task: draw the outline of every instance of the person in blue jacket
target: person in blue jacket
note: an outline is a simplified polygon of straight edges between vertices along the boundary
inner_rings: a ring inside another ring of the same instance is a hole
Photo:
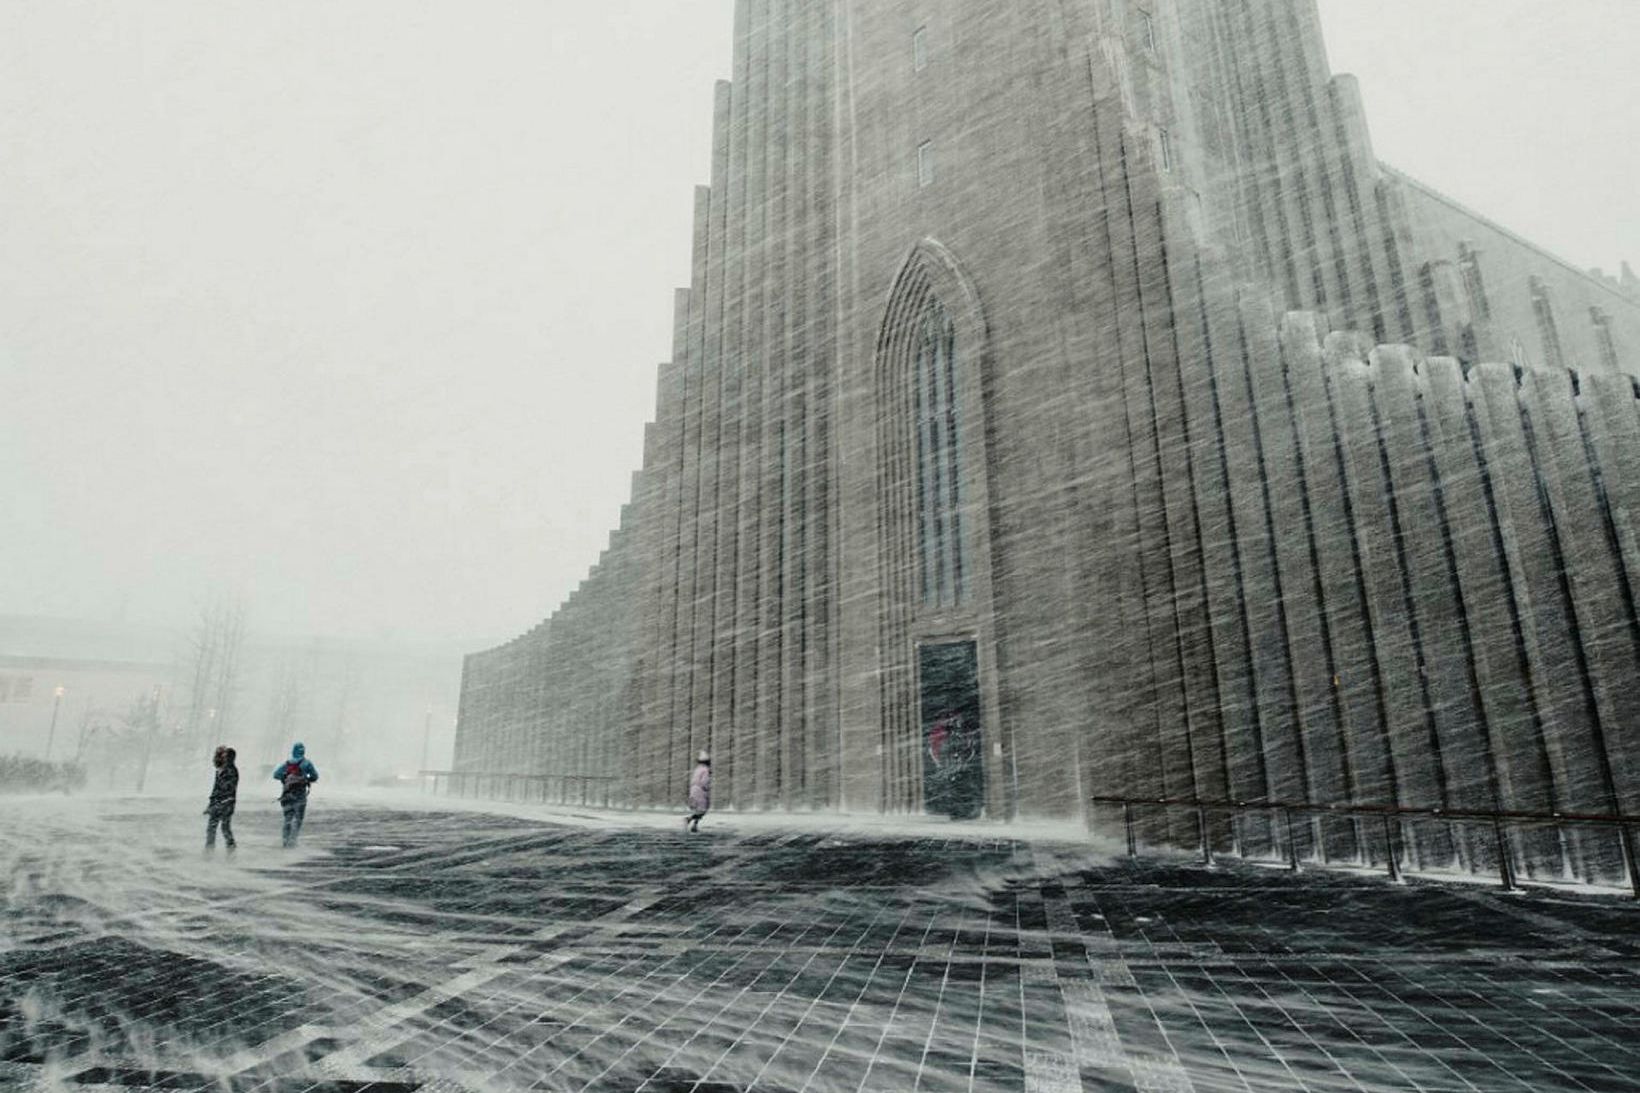
[[[293,745],[291,757],[277,766],[273,772],[273,778],[281,783],[282,791],[278,799],[283,812],[283,847],[290,848],[295,846],[303,823],[309,788],[319,777],[314,764],[306,758],[304,745],[298,742]]]

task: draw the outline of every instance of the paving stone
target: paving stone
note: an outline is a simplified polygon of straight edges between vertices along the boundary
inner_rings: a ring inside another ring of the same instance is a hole
[[[105,879],[61,892],[26,817],[0,827],[9,856],[34,871],[0,915],[13,947],[0,955],[0,1084],[25,1088],[260,1090],[314,1093],[510,1090],[1146,1090],[1640,1090],[1640,911],[1624,901],[1263,870],[1104,862],[1061,846],[1039,855],[1023,842],[718,831],[711,841],[631,825],[572,829],[480,815],[357,809],[315,833],[311,854],[291,869],[273,863],[177,876],[158,886],[118,870],[119,848],[75,842],[74,867]],[[163,819],[137,808],[115,823],[151,825]]]

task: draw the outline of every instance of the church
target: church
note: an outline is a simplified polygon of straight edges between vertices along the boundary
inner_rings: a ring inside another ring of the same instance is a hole
[[[597,779],[625,806],[677,806],[698,753],[713,757],[715,808],[1112,819],[1101,797],[1640,815],[1640,278],[1579,270],[1376,158],[1354,80],[1330,72],[1313,0],[738,0],[733,79],[717,85],[711,180],[696,189],[692,281],[675,295],[675,334],[630,500],[602,558],[556,613],[516,640],[465,659],[455,765],[477,787],[519,773]],[[1521,869],[1592,876],[1620,860],[1610,831],[1523,836]],[[1407,835],[1412,860],[1484,869],[1491,845],[1435,825]],[[1347,859],[1382,854],[1353,820],[1306,825],[1306,854]],[[1190,842],[1195,817],[1155,815],[1151,833]],[[1258,835],[1224,817],[1207,836],[1227,850]]]

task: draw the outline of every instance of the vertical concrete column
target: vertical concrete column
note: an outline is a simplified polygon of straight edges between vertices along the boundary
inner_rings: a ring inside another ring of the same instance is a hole
[[[1420,667],[1410,625],[1404,569],[1397,547],[1397,529],[1391,483],[1385,476],[1385,458],[1372,399],[1373,370],[1359,358],[1363,347],[1344,336],[1333,336],[1326,344],[1329,383],[1339,432],[1378,675],[1398,805],[1437,807],[1443,802],[1440,778],[1432,746],[1432,728],[1420,678]],[[1440,834],[1429,830],[1412,842],[1420,860],[1444,864],[1451,843]]]
[[[777,283],[782,321],[776,348],[777,373],[776,394],[768,419],[777,424],[769,444],[774,452],[774,492],[778,503],[771,508],[771,610],[768,621],[772,650],[766,662],[772,682],[758,698],[786,746],[787,766],[800,777],[792,779],[792,807],[813,807],[820,766],[807,733],[810,721],[804,715],[804,638],[802,634],[804,506],[805,463],[807,455],[802,367],[807,359],[809,312],[809,275],[805,255],[809,173],[804,171],[804,155],[809,147],[809,62],[813,47],[812,29],[804,0],[786,0],[779,28],[779,42],[786,55],[786,74],[781,81],[782,98],[781,123],[777,123],[777,216],[781,253]]]
[[[1637,402],[1634,380],[1629,375],[1585,374],[1581,378],[1584,431],[1597,463],[1604,496],[1604,508],[1617,554],[1618,567],[1626,594],[1620,595],[1631,642],[1637,639],[1640,623],[1635,606],[1640,603],[1640,406]],[[1617,795],[1627,814],[1640,814],[1640,783],[1636,783],[1631,752],[1640,745],[1640,738],[1633,730],[1615,733],[1624,758],[1618,765]]]
[[[1308,257],[1301,243],[1308,208],[1300,207],[1305,193],[1283,140],[1278,112],[1284,100],[1273,78],[1280,68],[1275,42],[1266,25],[1262,27],[1258,8],[1248,3],[1227,9],[1224,16],[1230,24],[1235,48],[1243,59],[1231,66],[1239,91],[1238,104],[1246,129],[1252,171],[1260,178],[1261,218],[1268,234],[1274,266],[1267,284],[1280,287],[1282,310],[1312,308],[1318,305]]]
[[[736,41],[732,83],[720,86],[718,121],[723,125],[715,153],[712,193],[714,202],[704,360],[708,378],[703,397],[703,419],[699,432],[700,476],[694,570],[696,587],[693,598],[690,729],[673,774],[676,797],[682,795],[697,751],[709,749],[714,757],[714,790],[727,807],[736,804],[738,767],[728,728],[715,716],[719,661],[716,639],[718,613],[723,600],[722,477],[729,455],[735,446],[733,429],[726,426],[726,406],[734,400],[732,317],[737,320],[740,285],[738,258],[744,185],[744,121],[748,60],[749,0],[738,0],[736,10]]]
[[[729,150],[731,141],[731,84],[721,81],[715,85],[711,185],[697,192],[697,232],[694,273],[701,287],[692,294],[688,366],[680,424],[678,536],[674,567],[677,607],[672,647],[668,731],[665,748],[654,775],[654,803],[671,804],[680,798],[693,757],[699,707],[706,699],[701,683],[708,680],[701,643],[703,608],[709,605],[711,557],[701,553],[710,524],[708,477],[716,459],[706,440],[710,431],[715,445],[717,405],[721,389],[721,316],[724,292],[723,244],[727,212]]]
[[[874,384],[874,335],[860,319],[870,305],[861,284],[858,266],[859,170],[854,41],[857,3],[829,4],[832,13],[833,105],[837,133],[833,166],[835,246],[833,250],[838,344],[836,351],[837,384],[832,401],[835,487],[827,517],[834,522],[836,559],[830,571],[836,583],[836,618],[830,646],[837,665],[839,734],[846,759],[841,797],[844,809],[888,808],[884,762],[881,624],[884,606],[880,585],[878,501],[882,492],[876,474],[879,454],[873,419],[879,396]]]
[[[874,355],[868,372],[856,382],[869,402],[869,427],[859,431],[861,441],[869,437],[875,447],[861,477],[871,476],[870,485],[855,502],[872,513],[875,553],[867,594],[871,608],[872,678],[861,685],[876,692],[880,706],[874,752],[881,767],[882,807],[889,812],[909,809],[907,798],[910,738],[905,716],[905,695],[909,690],[906,656],[911,591],[906,572],[912,554],[910,522],[912,510],[907,476],[911,473],[905,432],[896,427],[906,419],[908,377],[895,359],[883,360]],[[897,287],[883,322],[885,332],[895,332],[916,305],[916,291]],[[863,626],[858,639],[866,640]]]
[[[1273,534],[1265,492],[1239,302],[1231,302],[1227,293],[1210,295],[1208,313],[1210,337],[1215,350],[1212,362],[1235,538],[1232,543],[1239,580],[1237,589],[1250,656],[1249,670],[1256,702],[1248,737],[1228,740],[1231,790],[1238,800],[1251,801],[1291,795],[1297,788],[1291,781],[1293,769],[1279,767],[1279,741],[1290,741],[1296,731],[1292,699],[1291,666],[1281,625]]]
[[[1285,776],[1292,788],[1281,795],[1288,799],[1333,801],[1347,793],[1333,678],[1337,673],[1324,620],[1307,481],[1287,377],[1295,362],[1283,360],[1276,318],[1262,307],[1244,307],[1244,329],[1255,418],[1274,539],[1279,608],[1292,671],[1293,736],[1266,741],[1288,771]],[[1347,853],[1348,847],[1339,834],[1332,843],[1330,852]]]
[[[745,323],[757,285],[749,273],[748,251],[757,242],[749,215],[752,188],[759,177],[751,166],[761,150],[751,122],[760,100],[760,46],[766,0],[741,0],[737,7],[737,36],[729,172],[729,201],[725,241],[725,289],[722,334],[722,379],[712,501],[714,532],[711,609],[705,635],[707,653],[701,746],[709,748],[717,765],[726,756],[728,803],[740,808],[755,805],[756,741],[736,718],[736,674],[743,669],[737,661],[736,628],[743,560],[741,535],[742,465],[749,386],[749,354]]]
[[[1421,367],[1426,381],[1425,426],[1430,440],[1457,580],[1483,731],[1492,760],[1497,796],[1495,807],[1508,810],[1551,812],[1550,769],[1531,700],[1524,651],[1515,638],[1521,624],[1509,581],[1490,488],[1477,457],[1465,381],[1457,362],[1448,358],[1430,358]],[[1551,832],[1518,832],[1519,867],[1528,875],[1559,871],[1558,839]]]
[[[1338,733],[1339,771],[1348,800],[1392,804],[1383,738],[1383,715],[1362,592],[1362,584],[1338,438],[1328,395],[1319,332],[1314,314],[1290,313],[1283,320],[1280,336],[1303,476],[1331,678],[1325,682],[1334,693]]]
[[[780,549],[785,517],[785,482],[784,392],[791,304],[786,262],[788,257],[786,153],[791,131],[788,103],[790,44],[787,9],[791,0],[770,0],[764,39],[764,97],[761,244],[759,248],[761,305],[756,309],[757,371],[761,381],[757,400],[756,457],[748,472],[756,492],[749,523],[757,545],[750,579],[753,590],[744,636],[753,683],[745,697],[744,718],[766,742],[776,776],[768,784],[778,788],[768,803],[789,809],[795,804],[794,788],[800,787],[801,746],[781,713],[782,602]]]
[[[1572,374],[1540,369],[1523,374],[1522,395],[1532,425],[1531,442],[1553,520],[1552,532],[1565,567],[1577,639],[1595,704],[1594,733],[1589,743],[1601,782],[1597,796],[1608,811],[1625,807],[1617,787],[1640,784],[1640,668],[1635,641],[1634,621],[1625,604],[1627,589],[1612,539],[1605,532],[1607,524],[1572,390]]]
[[[1312,0],[1281,4],[1288,31],[1282,35],[1292,57],[1293,81],[1298,85],[1306,125],[1298,143],[1312,158],[1311,176],[1325,226],[1320,232],[1328,253],[1317,257],[1331,268],[1322,270],[1330,285],[1329,312],[1345,328],[1375,331],[1371,289],[1373,274],[1369,255],[1362,253],[1355,228],[1356,206],[1351,203],[1352,148],[1336,123],[1332,91],[1319,19]]]
[[[830,652],[832,533],[829,505],[835,473],[830,452],[832,381],[837,374],[834,293],[833,169],[835,130],[832,122],[833,6],[821,0],[804,0],[802,37],[807,55],[802,106],[806,116],[804,145],[795,151],[804,189],[798,248],[803,260],[800,276],[806,296],[805,319],[797,339],[796,380],[802,395],[802,437],[801,536],[797,545],[800,658],[794,661],[798,679],[799,714],[808,742],[811,800],[816,806],[839,804],[838,764],[842,761],[834,697],[839,672]]]
[[[1397,321],[1391,331],[1393,340],[1428,348],[1428,323],[1418,314],[1417,297],[1418,273],[1415,260],[1416,246],[1412,233],[1412,222],[1402,185],[1381,171],[1373,194],[1377,212],[1377,234],[1384,253],[1388,277],[1387,287],[1392,313]]]
[[[1540,484],[1524,428],[1523,406],[1514,370],[1506,364],[1481,364],[1471,370],[1471,385],[1481,446],[1496,508],[1500,535],[1521,628],[1521,637],[1551,773],[1554,809],[1561,811],[1596,811],[1606,803],[1594,749],[1593,700],[1578,664],[1572,628],[1572,609],[1566,598],[1549,533],[1551,518],[1544,508]],[[1570,869],[1584,869],[1581,836],[1562,840]]]
[[[1288,799],[1334,801],[1348,793],[1344,752],[1339,736],[1336,696],[1331,683],[1336,671],[1322,613],[1321,589],[1315,556],[1314,530],[1310,525],[1308,487],[1287,378],[1291,366],[1284,361],[1277,338],[1276,319],[1262,308],[1244,308],[1244,329],[1257,435],[1265,477],[1266,499],[1273,525],[1281,628],[1286,641],[1291,668],[1294,732],[1290,738],[1267,738],[1266,746],[1281,759],[1293,788],[1282,795]],[[1348,827],[1326,830],[1319,820],[1306,826],[1320,856],[1347,856],[1353,848]]]
[[[676,673],[676,637],[679,608],[677,560],[680,554],[680,529],[684,415],[691,361],[689,332],[704,288],[704,237],[709,194],[696,187],[692,288],[678,292],[672,361],[659,368],[657,405],[654,425],[647,430],[639,529],[641,545],[635,551],[643,561],[635,579],[645,590],[639,609],[644,624],[635,658],[640,708],[627,746],[628,766],[622,795],[625,801],[646,801],[660,794],[653,780],[665,767],[666,742],[673,728]]]
[[[1202,282],[1199,317],[1200,349],[1185,347],[1187,359],[1199,353],[1200,385],[1188,401],[1193,417],[1200,415],[1202,427],[1197,434],[1210,438],[1211,446],[1202,454],[1197,489],[1213,631],[1214,659],[1218,669],[1222,735],[1220,750],[1226,796],[1235,800],[1255,800],[1267,795],[1263,766],[1262,715],[1245,597],[1242,523],[1258,506],[1245,488],[1238,509],[1236,476],[1255,457],[1234,288],[1227,265],[1207,255],[1200,264]],[[1185,322],[1182,329],[1193,329],[1196,324]]]
[[[1242,351],[1240,389],[1235,393],[1236,413],[1245,415],[1245,422],[1235,428],[1247,450],[1237,454],[1247,473],[1245,520],[1237,515],[1243,549],[1243,571],[1256,658],[1265,662],[1254,670],[1261,682],[1260,703],[1265,770],[1270,797],[1288,801],[1305,801],[1310,794],[1303,721],[1310,708],[1301,699],[1299,672],[1310,668],[1294,662],[1286,597],[1300,597],[1308,613],[1314,610],[1313,594],[1287,586],[1294,578],[1291,543],[1303,541],[1302,521],[1288,523],[1287,505],[1297,486],[1291,448],[1291,432],[1279,387],[1280,365],[1273,314],[1264,296],[1248,296],[1238,301],[1239,340]]]
[[[463,655],[454,740],[452,746],[451,769],[461,769],[465,754],[472,742],[470,717],[471,713],[473,680],[472,671],[473,655]],[[436,767],[437,763],[429,757],[429,764]]]
[[[805,494],[810,523],[804,547],[804,583],[805,593],[804,708],[828,777],[824,796],[830,806],[841,807],[841,769],[845,760],[838,693],[842,672],[835,645],[840,610],[836,564],[836,496],[836,382],[841,375],[838,318],[841,306],[838,213],[840,195],[833,179],[841,163],[841,126],[834,120],[840,97],[835,5],[821,0],[807,4],[813,23],[813,82],[809,100],[812,122],[805,164],[814,196],[810,208],[810,335],[805,342],[813,356],[805,372],[809,394],[805,424],[809,437],[810,484]]]
[[[1174,335],[1180,370],[1179,398],[1192,453],[1191,500],[1195,515],[1194,533],[1200,553],[1199,579],[1203,603],[1207,669],[1211,674],[1211,698],[1216,714],[1194,730],[1192,738],[1198,792],[1204,798],[1223,799],[1231,796],[1226,753],[1228,740],[1246,738],[1252,713],[1252,692],[1243,620],[1237,599],[1238,585],[1224,448],[1213,367],[1214,344],[1207,316],[1208,291],[1224,292],[1223,284],[1203,284],[1203,265],[1217,264],[1217,256],[1200,257],[1191,247],[1174,249],[1167,266],[1172,285]],[[1216,817],[1219,839],[1228,833],[1229,817]]]
[[[688,445],[693,441],[693,430],[686,430],[690,403],[698,398],[699,359],[691,352],[673,365],[663,390],[668,392],[663,414],[662,468],[658,468],[660,506],[655,540],[658,548],[650,560],[658,600],[655,623],[653,671],[655,675],[653,714],[648,720],[634,792],[638,802],[657,805],[664,794],[672,740],[679,724],[679,687],[685,678],[680,658],[679,629],[683,611],[681,560],[684,553],[685,506],[693,497],[684,489]],[[692,310],[698,310],[699,299],[692,299]]]
[[[505,769],[509,775],[529,773],[539,765],[542,740],[547,730],[547,716],[554,697],[547,674],[545,636],[538,626],[527,638],[526,676],[522,681],[521,692],[528,707],[526,734],[520,745],[518,763]]]
[[[756,791],[740,803],[762,808],[770,806],[771,777],[778,773],[768,756],[775,745],[772,727],[758,723],[760,591],[763,514],[763,393],[769,373],[765,333],[767,316],[768,190],[771,17],[778,0],[752,0],[749,32],[742,225],[739,258],[741,281],[738,326],[730,329],[737,346],[729,361],[738,387],[734,418],[737,434],[735,459],[724,482],[724,520],[729,539],[721,549],[719,579],[726,597],[718,622],[718,647],[727,671],[715,671],[714,719],[731,726],[737,759],[755,763]]]
[[[1143,307],[1152,410],[1162,479],[1168,574],[1172,605],[1173,656],[1178,659],[1185,717],[1175,726],[1164,726],[1163,747],[1175,755],[1168,781],[1180,785],[1188,797],[1203,798],[1203,764],[1214,741],[1221,739],[1216,673],[1214,669],[1203,566],[1201,528],[1194,501],[1198,439],[1190,430],[1177,329],[1181,318],[1170,280],[1169,260],[1189,261],[1189,226],[1178,213],[1165,219],[1156,166],[1149,155],[1141,157],[1132,185],[1132,209],[1140,264],[1137,277]],[[1188,826],[1195,818],[1180,814]]]
[[[469,694],[466,723],[467,727],[461,734],[466,741],[460,752],[461,761],[457,769],[476,769],[482,755],[487,707],[483,686],[483,667],[482,654],[473,654],[468,662]]]
[[[785,808],[807,805],[807,741],[795,709],[793,660],[800,656],[796,630],[796,561],[791,547],[799,531],[795,506],[801,472],[800,400],[794,390],[796,343],[805,315],[806,294],[802,293],[798,237],[801,208],[796,159],[802,154],[805,137],[803,104],[804,52],[801,0],[784,0],[771,27],[771,81],[770,220],[773,246],[770,281],[775,301],[765,340],[769,346],[770,384],[765,390],[764,441],[766,453],[764,556],[764,593],[758,719],[770,725],[781,743]]]
[[[1135,464],[1129,424],[1132,411],[1126,393],[1137,329],[1122,306],[1127,296],[1105,290],[1088,296],[1089,326],[1105,335],[1090,341],[1090,360],[1083,371],[1094,391],[1087,402],[1099,411],[1098,430],[1085,463],[1087,516],[1080,529],[1088,543],[1105,543],[1103,566],[1090,569],[1088,596],[1107,610],[1091,615],[1089,671],[1094,683],[1094,718],[1082,748],[1095,790],[1107,795],[1160,793],[1160,779],[1156,778],[1156,687],[1149,640],[1135,488]],[[1115,284],[1121,254],[1112,221],[1126,203],[1123,190],[1101,171],[1087,173],[1085,202],[1090,209],[1087,282],[1103,286]],[[1114,79],[1095,50],[1090,62],[1095,84],[1084,159],[1120,162],[1122,116]],[[1028,785],[1034,750],[1015,747],[1012,762]],[[1006,686],[1006,674],[999,672],[999,686]]]
[[[686,724],[687,677],[684,662],[686,647],[679,642],[687,605],[684,594],[686,575],[681,568],[686,546],[693,540],[687,533],[694,494],[689,468],[689,449],[694,441],[694,428],[689,428],[692,403],[698,400],[699,360],[693,357],[680,364],[675,373],[675,405],[669,414],[669,466],[665,495],[666,508],[661,553],[654,558],[662,600],[656,667],[660,677],[653,734],[645,751],[638,790],[640,803],[659,804],[665,795],[673,745],[681,722]]]
[[[658,731],[646,761],[643,801],[651,805],[671,803],[689,731],[693,648],[692,643],[700,476],[702,412],[708,371],[705,349],[707,308],[716,287],[712,261],[712,228],[723,191],[697,185],[695,192],[688,321],[682,353],[676,353],[675,409],[667,416],[669,441],[662,542],[665,550],[653,559],[664,594],[660,623],[663,635],[658,659],[664,674]],[[727,143],[727,84],[715,86],[711,180],[713,186],[722,185]]]
[[[1260,91],[1251,82],[1244,58],[1251,55],[1240,29],[1240,22],[1229,9],[1219,6],[1206,15],[1213,29],[1214,60],[1222,78],[1227,100],[1225,118],[1237,145],[1247,150],[1247,165],[1237,178],[1240,217],[1249,236],[1257,273],[1284,301],[1296,292],[1296,282],[1282,246],[1282,230],[1278,218],[1277,183],[1267,166],[1269,152],[1255,113]]]
[[[1388,298],[1389,265],[1383,246],[1383,233],[1376,228],[1378,211],[1375,196],[1378,166],[1360,97],[1359,84],[1352,75],[1333,76],[1328,85],[1328,109],[1336,139],[1339,167],[1336,185],[1341,189],[1348,212],[1349,233],[1343,251],[1344,259],[1355,272],[1362,288],[1356,297],[1361,329],[1370,331],[1376,343],[1388,342],[1393,303]]]
[[[487,769],[492,760],[499,725],[495,671],[495,651],[484,654],[484,673],[481,695],[481,719],[479,723],[482,729],[479,746],[475,751],[472,769],[478,771]]]
[[[1379,420],[1384,423],[1384,443],[1398,522],[1404,577],[1408,586],[1409,618],[1434,734],[1437,763],[1446,808],[1489,808],[1497,797],[1489,739],[1481,730],[1471,643],[1461,605],[1450,539],[1450,522],[1443,505],[1425,423],[1427,402],[1411,351],[1402,345],[1375,349],[1372,360],[1377,377],[1374,393]],[[1470,832],[1477,837],[1456,843],[1467,867],[1478,870],[1492,868],[1492,843],[1487,833]]]
[[[1323,60],[1321,39],[1306,34],[1292,0],[1265,1],[1260,18],[1260,33],[1270,44],[1269,79],[1274,95],[1275,136],[1290,172],[1299,212],[1297,252],[1308,280],[1308,306],[1348,325],[1354,312],[1350,273],[1339,252],[1338,213],[1332,184],[1329,134],[1322,128],[1316,101],[1319,70]]]
[[[657,559],[671,556],[664,545],[667,516],[665,492],[669,455],[665,450],[667,429],[658,410],[655,419],[645,425],[643,466],[647,469],[634,475],[635,491],[632,505],[638,512],[638,547],[632,552],[645,562],[630,577],[630,593],[636,616],[646,621],[633,632],[633,714],[619,730],[622,763],[619,796],[625,801],[638,796],[640,772],[653,768],[649,749],[663,723],[661,693],[664,676],[661,653],[669,597],[662,586],[662,567]],[[670,363],[658,368],[657,391],[670,389],[676,373]]]
[[[1117,794],[1129,789],[1122,759],[1130,720],[1120,709],[1136,667],[1117,662],[1128,633],[1120,622],[1127,571],[1122,551],[1105,549],[1116,537],[1109,467],[1126,460],[1118,448],[1124,418],[1108,376],[1120,366],[1105,342],[1111,255],[1091,213],[1105,206],[1102,173],[1089,167],[1099,159],[1098,103],[1092,110],[1044,110],[1041,103],[1085,103],[1090,69],[1105,64],[1094,11],[1073,13],[1056,33],[1072,46],[1065,57],[1043,56],[1037,102],[1026,115],[1042,146],[1056,149],[1042,194],[1044,223],[1077,227],[1041,236],[1040,265],[1057,269],[1054,288],[1012,321],[1034,328],[1046,318],[1064,332],[1060,350],[1053,354],[1035,354],[1027,371],[1003,368],[1014,387],[1055,394],[1038,402],[1032,434],[1056,437],[1056,444],[1037,449],[1049,458],[1040,473],[1054,488],[1042,498],[1057,536],[1084,546],[1070,553],[1053,551],[1048,532],[1010,534],[1005,519],[987,534],[997,578],[982,580],[1009,610],[988,612],[1000,623],[990,638],[996,653],[984,684],[991,694],[1019,679],[1014,662],[1036,662],[1056,676],[1046,689],[1038,686],[1032,709],[1014,704],[1007,720],[988,709],[987,809],[1008,816],[1020,803],[1062,816],[1084,814],[1087,796]],[[1006,467],[1017,458],[1009,448],[1030,447],[1018,428],[997,428],[984,449],[992,466]],[[1028,25],[1064,15],[1034,6],[990,17]],[[987,36],[986,23],[965,23],[955,34],[956,43]],[[1037,581],[1014,562],[1025,549],[1048,576]],[[1016,586],[1033,585],[1039,590],[1024,614]],[[1037,661],[1032,636],[1053,647],[1052,661]],[[1089,818],[1106,822],[1116,814],[1102,805]],[[1036,48],[1054,49],[1047,39],[1037,39]]]
[[[1169,781],[1163,762],[1163,740],[1184,722],[1184,695],[1169,606],[1166,601],[1167,564],[1165,518],[1154,418],[1151,411],[1144,330],[1126,164],[1147,138],[1147,131],[1123,119],[1119,97],[1109,88],[1095,106],[1099,155],[1112,169],[1102,172],[1105,227],[1113,312],[1111,325],[1125,417],[1128,480],[1122,496],[1124,549],[1133,553],[1135,626],[1124,636],[1126,659],[1143,667],[1136,682],[1141,689],[1132,708],[1132,738],[1123,750],[1131,763],[1132,794],[1159,795],[1188,794],[1188,786]]]

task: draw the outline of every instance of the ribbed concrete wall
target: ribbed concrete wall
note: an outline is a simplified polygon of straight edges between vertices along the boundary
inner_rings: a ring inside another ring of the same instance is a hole
[[[453,769],[468,775],[544,775],[617,779],[616,801],[630,797],[626,785],[628,736],[637,716],[637,592],[643,571],[637,534],[626,519],[629,509],[623,511],[623,522],[597,566],[548,621],[507,644],[465,657]],[[469,778],[462,787],[470,792],[520,792],[522,787],[495,781],[481,783]],[[555,781],[546,784],[555,796],[566,783]],[[531,783],[530,794],[540,794],[542,783]]]
[[[1200,334],[1182,365],[1185,383],[1196,388],[1203,427],[1194,431],[1149,393],[1131,404],[1161,452],[1186,452],[1204,475],[1134,478],[1135,508],[1166,513],[1175,503],[1191,517],[1137,529],[1137,554],[1158,566],[1110,633],[1124,667],[1107,676],[1118,709],[1133,678],[1152,678],[1155,719],[1126,716],[1093,744],[1097,791],[1112,794],[1369,803],[1460,809],[1633,813],[1640,804],[1639,691],[1629,685],[1640,665],[1632,483],[1640,455],[1640,403],[1629,378],[1489,363],[1471,366],[1349,334],[1322,334],[1313,315],[1291,312],[1277,324],[1259,292],[1214,283],[1213,262],[1175,271],[1175,303],[1202,302]],[[1533,837],[1523,844],[1524,866],[1539,872],[1622,875],[1614,838],[1592,834],[1565,841]],[[1412,831],[1411,850],[1427,864],[1491,868],[1489,839],[1458,837],[1433,824]],[[1341,820],[1318,850],[1340,858],[1383,853]],[[1178,383],[1170,361],[1144,385],[1156,392]]]

